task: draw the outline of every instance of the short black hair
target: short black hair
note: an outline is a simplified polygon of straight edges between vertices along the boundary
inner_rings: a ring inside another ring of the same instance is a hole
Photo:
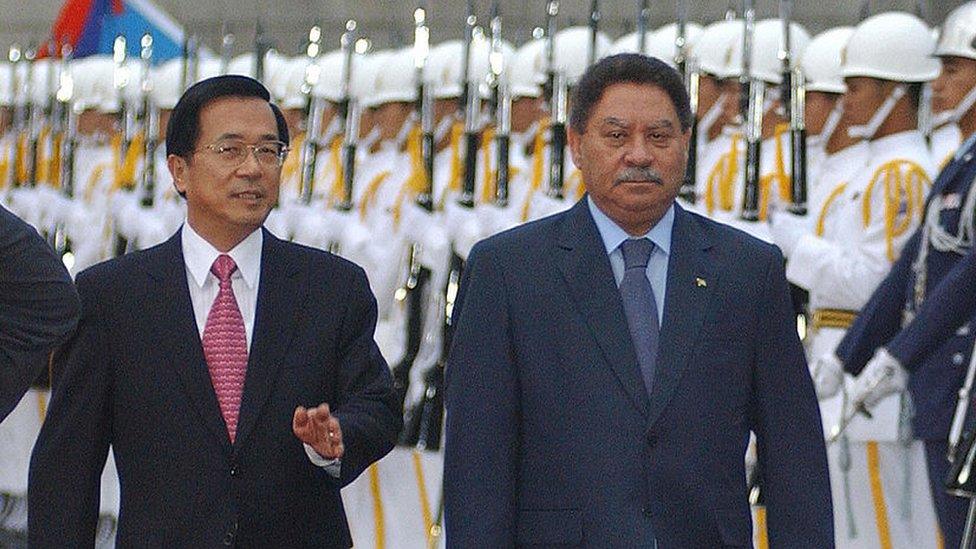
[[[193,85],[185,91],[172,111],[167,125],[166,144],[166,154],[188,158],[196,148],[200,132],[199,123],[199,114],[202,109],[215,100],[224,97],[258,98],[268,102],[275,116],[278,136],[279,140],[287,144],[289,140],[287,125],[280,109],[270,102],[270,93],[260,82],[250,77],[239,75],[222,75],[203,80]]]
[[[579,133],[584,132],[594,106],[599,102],[607,88],[615,84],[630,83],[655,86],[663,90],[670,98],[677,114],[682,131],[689,130],[693,119],[688,95],[681,77],[676,70],[660,59],[634,53],[622,53],[603,58],[588,68],[581,78],[574,92],[570,117],[570,126]]]

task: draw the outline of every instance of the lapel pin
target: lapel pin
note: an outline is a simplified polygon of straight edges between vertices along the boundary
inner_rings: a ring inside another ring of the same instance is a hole
[[[707,284],[706,280],[700,277],[696,277],[696,279],[695,279],[697,287],[707,287]]]

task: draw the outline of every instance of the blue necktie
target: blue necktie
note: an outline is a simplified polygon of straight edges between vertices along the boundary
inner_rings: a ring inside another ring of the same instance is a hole
[[[629,328],[646,390],[650,394],[652,386],[659,340],[659,323],[655,296],[646,272],[649,259],[655,247],[654,243],[645,238],[625,240],[621,245],[625,268],[624,276],[619,287]]]

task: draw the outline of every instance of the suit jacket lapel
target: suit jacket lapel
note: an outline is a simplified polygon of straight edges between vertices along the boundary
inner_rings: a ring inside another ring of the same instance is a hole
[[[290,250],[268,231],[264,229],[264,243],[262,248],[261,271],[253,336],[241,405],[237,435],[235,446],[241,446],[253,428],[263,406],[272,391],[286,351],[294,334],[294,325],[303,307],[306,274],[297,260],[291,260]]]
[[[152,307],[160,312],[159,325],[165,327],[172,333],[175,344],[171,350],[172,355],[171,362],[190,401],[199,414],[202,421],[217,439],[221,447],[229,454],[231,447],[225,423],[221,415],[202,347],[189,294],[186,270],[181,244],[181,231],[178,232],[160,247],[147,263],[146,267],[149,275],[156,279],[158,291],[153,294],[159,301]]]
[[[654,381],[650,397],[649,426],[653,425],[669,401],[695,349],[707,304],[717,281],[717,276],[706,251],[712,246],[698,221],[677,205],[669,261],[664,314]]]
[[[557,261],[570,293],[593,336],[597,341],[607,361],[634,405],[643,414],[647,414],[648,396],[644,386],[627,324],[622,302],[604,245],[589,211],[585,196],[566,214],[557,242]]]

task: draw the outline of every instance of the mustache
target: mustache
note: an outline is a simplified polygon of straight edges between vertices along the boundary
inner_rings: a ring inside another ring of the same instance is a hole
[[[619,173],[614,180],[614,185],[624,182],[648,182],[655,183],[659,185],[663,184],[663,179],[660,173],[655,169],[648,167],[630,167]]]

